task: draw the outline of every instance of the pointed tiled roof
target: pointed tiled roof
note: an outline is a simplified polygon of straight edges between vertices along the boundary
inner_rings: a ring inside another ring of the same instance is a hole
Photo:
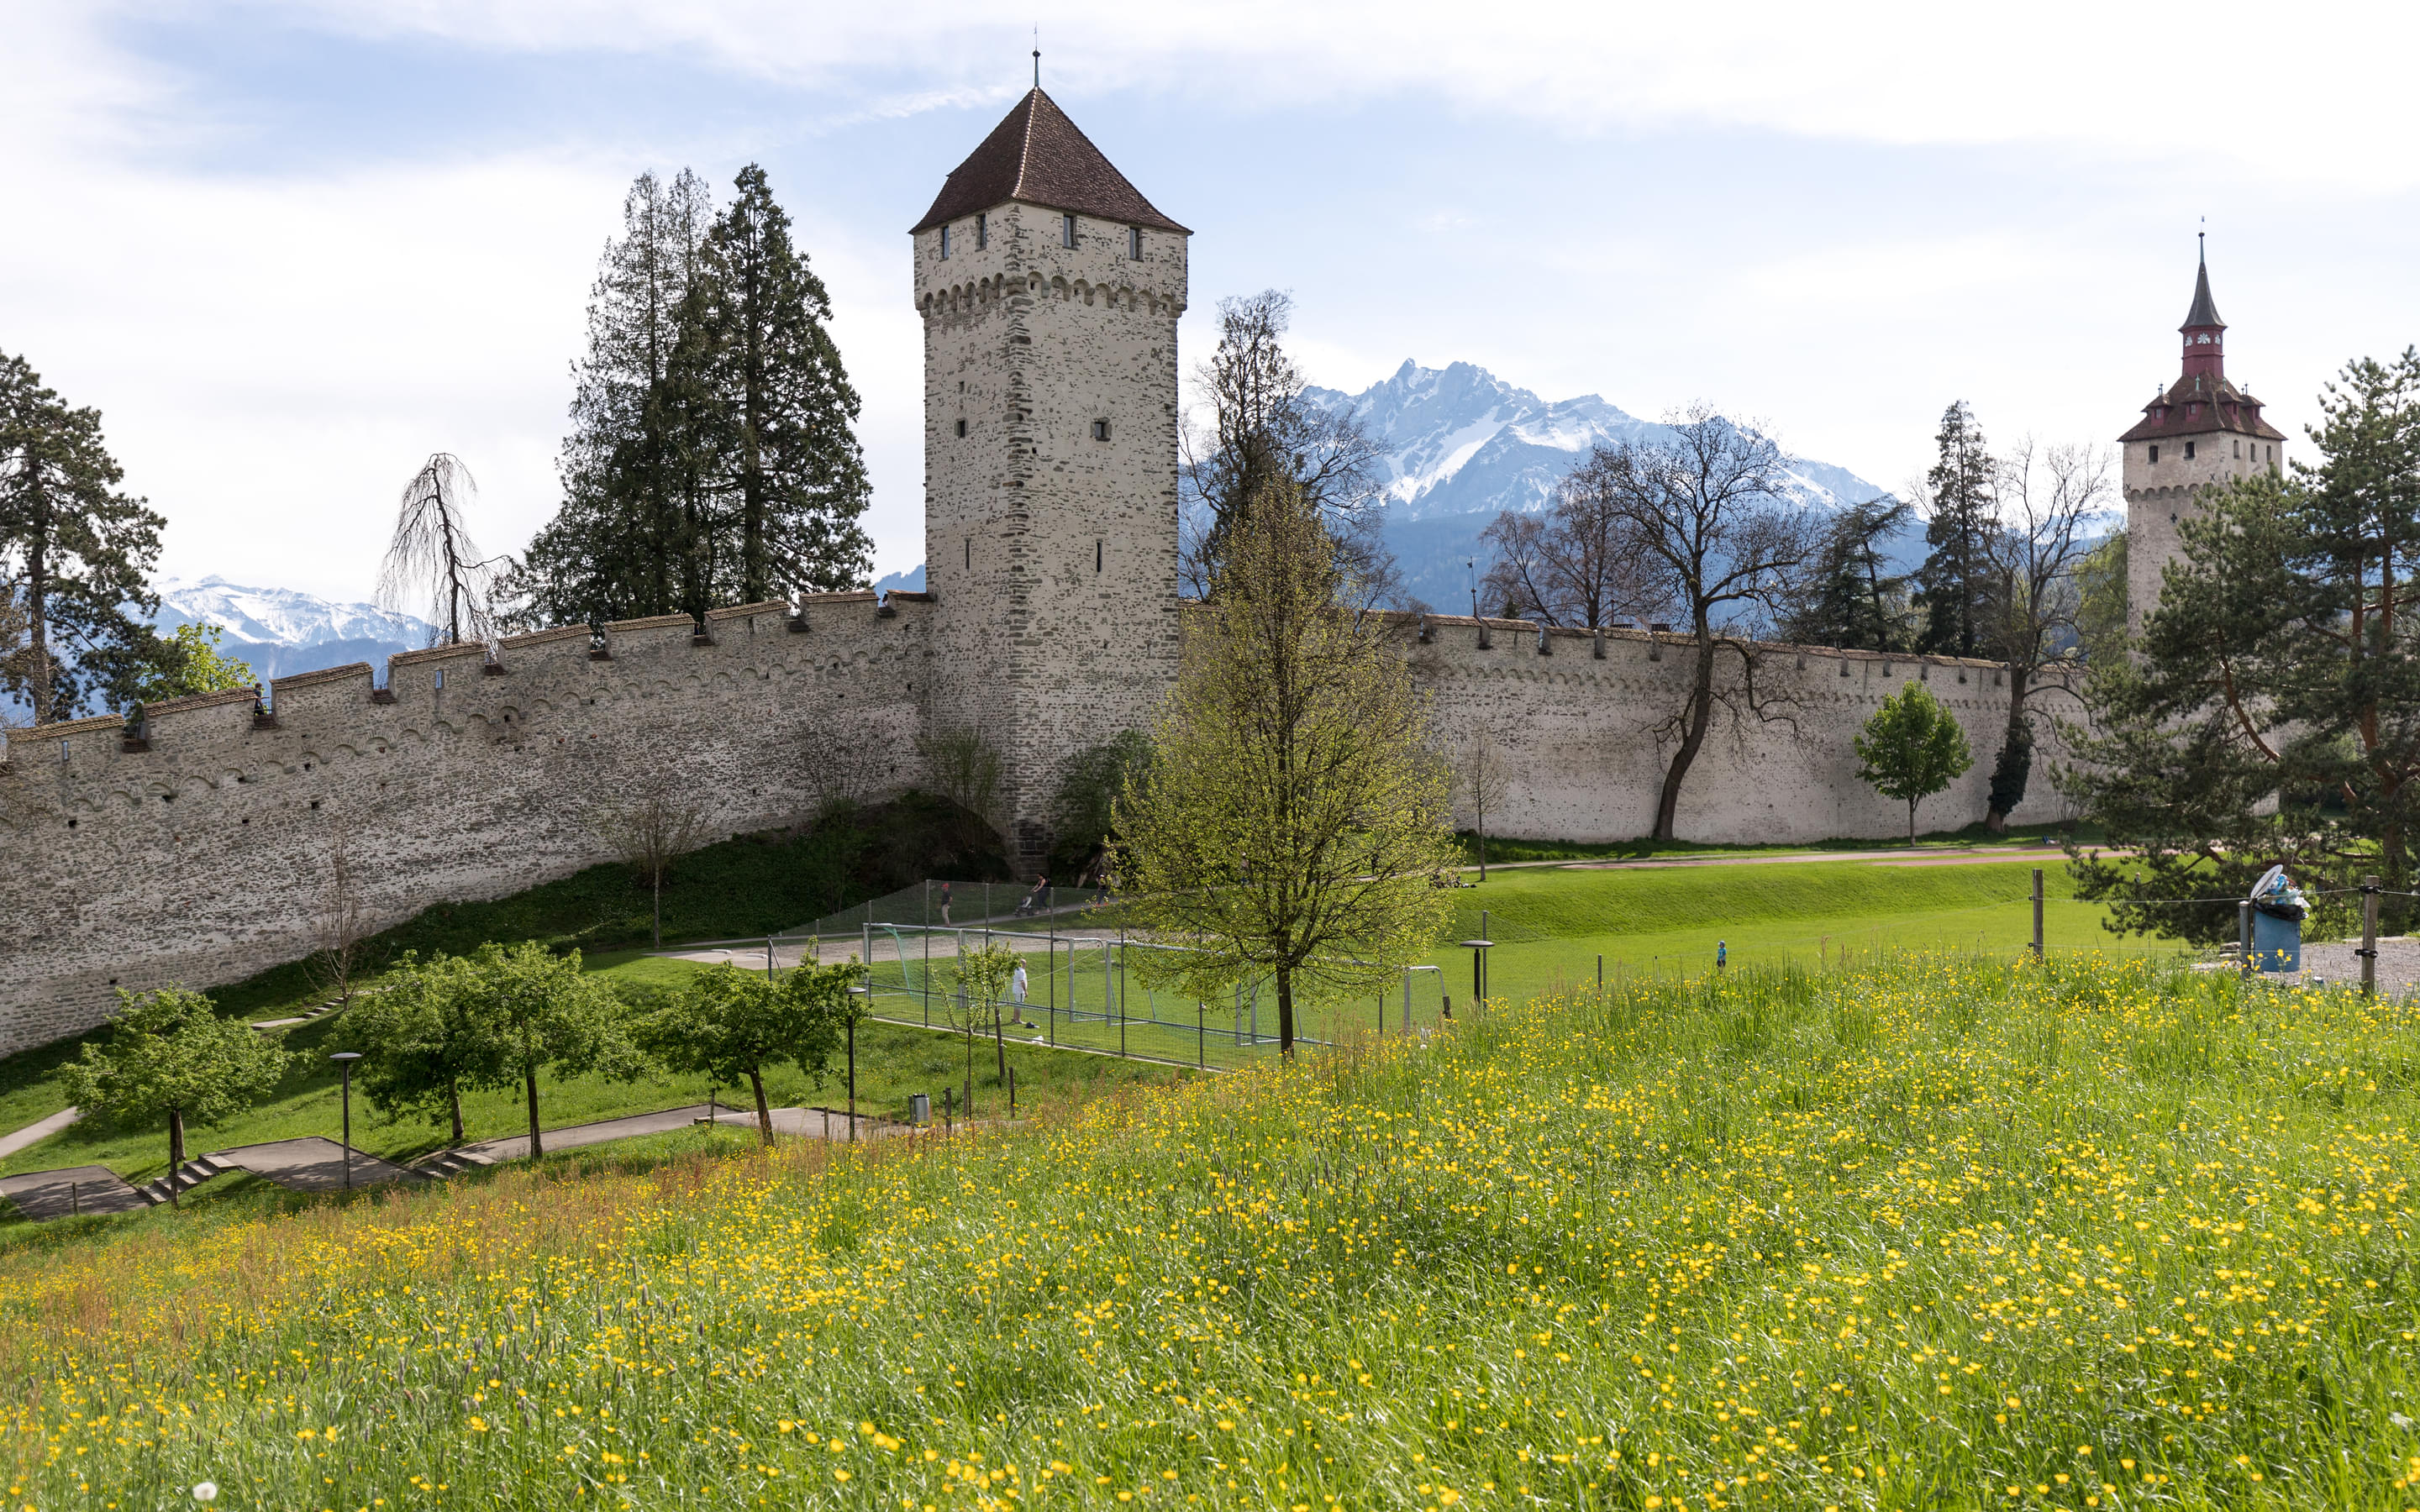
[[[1032,89],[965,162],[952,172],[927,214],[911,229],[911,235],[1015,201],[1156,229],[1190,234],[1187,229],[1158,212],[1108,160],[1043,90]]]
[[[2195,297],[2186,320],[2180,330],[2186,330],[2201,327],[2224,327],[2225,323],[2217,312],[2211,292],[2206,264],[2205,260],[2198,269]]]

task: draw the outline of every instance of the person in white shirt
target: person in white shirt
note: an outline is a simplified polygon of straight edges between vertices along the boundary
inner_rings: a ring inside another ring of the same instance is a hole
[[[1016,966],[1011,984],[1012,1000],[1016,1006],[1015,1018],[1024,1026],[1030,1028],[1034,1027],[1025,1015],[1028,989],[1028,977],[1025,965],[1021,962]]]

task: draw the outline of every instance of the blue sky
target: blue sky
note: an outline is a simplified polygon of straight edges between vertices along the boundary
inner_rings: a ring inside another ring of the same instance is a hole
[[[1280,285],[1296,296],[1298,349],[1316,381],[1357,390],[1404,362],[1474,361],[1552,398],[1591,391],[1646,416],[1699,399],[1770,424],[1791,448],[1894,486],[1924,467],[1942,406],[1966,397],[1993,437],[2108,440],[2169,376],[2203,216],[2235,374],[2296,437],[2320,381],[2344,360],[2420,341],[2420,188],[2395,69],[2420,39],[2408,8],[2035,6],[2020,13],[1920,6],[1058,6],[1042,22],[1045,85],[1150,197],[1195,231],[1188,366],[1218,296]],[[1029,80],[1029,31],[990,6],[554,3],[55,5],[0,0],[12,81],[0,104],[0,339],[76,402],[99,406],[132,484],[170,517],[166,571],[366,597],[399,486],[429,451],[456,451],[480,477],[484,544],[514,549],[547,517],[589,278],[632,175],[691,165],[717,184],[761,160],[837,301],[836,334],[861,393],[882,569],[920,559],[919,331],[908,302],[906,227]]]

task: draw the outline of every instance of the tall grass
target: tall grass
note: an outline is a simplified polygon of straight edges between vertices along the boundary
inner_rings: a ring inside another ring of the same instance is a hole
[[[207,1477],[237,1506],[570,1505],[1282,1507],[2404,1506],[2415,1440],[2411,1117],[2420,1074],[2420,1014],[2335,993],[2283,994],[2133,962],[2025,964],[1903,957],[1854,971],[1739,971],[1723,980],[1638,980],[1491,1012],[1432,1039],[1365,1043],[1299,1064],[1109,1099],[1036,1133],[845,1152],[805,1148],[564,1182],[538,1176],[0,1263],[0,1380],[9,1382],[12,1505],[157,1505]]]

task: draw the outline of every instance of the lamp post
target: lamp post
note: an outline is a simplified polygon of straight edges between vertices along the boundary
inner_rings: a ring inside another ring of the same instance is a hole
[[[1466,565],[1468,579],[1473,618],[1480,618],[1480,609],[1476,586],[1475,559],[1466,559]]]
[[[348,1191],[353,1186],[349,1135],[349,1075],[352,1063],[363,1057],[359,1052],[336,1052],[329,1057],[339,1065],[342,1079],[344,1185]]]
[[[855,1031],[859,1018],[870,1011],[872,993],[870,982],[861,982],[848,990],[854,1000],[845,1017],[848,1114],[848,1141],[853,1143],[857,1141]]]

